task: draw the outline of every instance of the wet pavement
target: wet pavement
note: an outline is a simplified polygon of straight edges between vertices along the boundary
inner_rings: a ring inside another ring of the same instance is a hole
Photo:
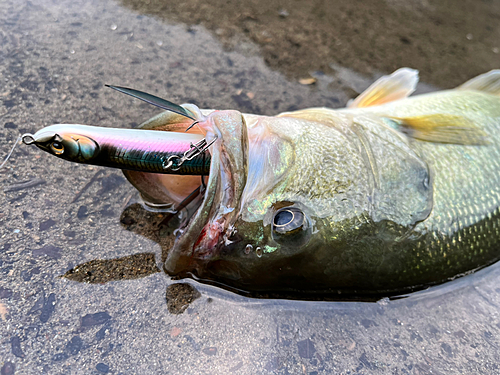
[[[162,258],[157,236],[148,226],[140,226],[139,216],[151,223],[163,220],[161,214],[136,210],[137,194],[118,171],[64,162],[25,145],[18,147],[0,173],[0,374],[194,374],[424,374],[499,373],[500,335],[500,266],[496,264],[480,272],[402,299],[372,303],[350,302],[317,302],[251,299],[185,279],[189,286],[178,286],[156,267],[154,259]],[[345,59],[327,59],[331,52],[322,54],[330,71],[317,72],[323,65],[307,65],[279,70],[287,62],[280,54],[273,63],[260,57],[263,48],[251,26],[248,36],[237,28],[231,29],[231,45],[214,26],[213,16],[182,25],[180,14],[155,18],[113,1],[0,1],[0,118],[0,155],[6,155],[19,135],[55,123],[74,123],[129,128],[156,114],[156,109],[105,88],[104,83],[134,87],[179,103],[192,102],[203,108],[222,108],[264,114],[314,106],[341,107],[387,68],[406,62],[387,49],[368,70],[370,55],[362,55],[360,65],[341,64]],[[497,2],[485,2],[471,10],[469,1],[454,22],[446,20],[446,29],[472,24],[465,12],[490,10],[482,34],[464,30],[462,39],[453,40],[457,49],[476,54],[480,62],[473,69],[498,67],[498,27],[490,23],[499,17]],[[452,86],[459,77],[474,75],[452,62],[444,64],[428,52],[432,72],[421,72],[431,85],[422,85],[423,92],[445,84],[435,74],[437,67],[449,75]],[[294,8],[276,2],[276,20],[294,20]],[[433,3],[413,0],[412,5],[429,13]],[[342,43],[355,43],[356,37],[335,35]],[[314,86],[298,83],[298,78],[316,78]],[[414,34],[418,48],[425,48],[425,40]],[[356,59],[356,48],[349,58]],[[387,1],[392,7],[399,1]],[[433,47],[439,56],[439,44]]]

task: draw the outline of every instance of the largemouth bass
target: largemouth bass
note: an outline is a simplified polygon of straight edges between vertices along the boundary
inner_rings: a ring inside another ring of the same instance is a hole
[[[472,79],[457,89],[410,97],[419,79],[416,71],[404,68],[378,80],[345,109],[312,108],[268,117],[229,111],[200,110],[192,104],[184,106],[196,121],[198,132],[214,143],[209,149],[211,157],[208,178],[199,207],[180,230],[164,264],[166,273],[182,277],[192,275],[203,281],[221,283],[238,290],[262,292],[377,294],[400,293],[442,282],[500,260],[500,69]],[[181,176],[190,179],[184,186],[175,176],[129,170],[124,173],[150,203],[180,204],[199,183],[199,176]],[[186,129],[193,121],[177,113],[165,112],[142,124],[142,129],[168,131]],[[169,187],[176,185],[176,194],[169,194]]]

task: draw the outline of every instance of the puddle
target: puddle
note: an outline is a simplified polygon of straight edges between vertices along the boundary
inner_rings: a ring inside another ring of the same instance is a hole
[[[19,146],[0,173],[0,367],[2,375],[31,373],[114,374],[188,373],[295,374],[359,374],[498,373],[500,270],[498,264],[459,280],[396,300],[373,303],[349,302],[317,302],[249,299],[215,287],[187,281],[196,291],[175,300],[176,315],[169,312],[166,299],[168,286],[175,283],[151,264],[148,269],[121,271],[123,277],[116,279],[116,268],[98,275],[83,269],[82,280],[96,283],[81,283],[58,277],[81,265],[95,266],[97,261],[129,257],[135,268],[134,257],[159,257],[161,249],[154,238],[141,236],[124,228],[133,223],[120,215],[138,198],[134,190],[117,171],[63,162],[28,146]],[[0,3],[0,60],[0,155],[6,155],[21,132],[32,132],[51,123],[75,123],[128,128],[156,114],[156,109],[105,88],[104,83],[134,87],[178,103],[192,102],[203,108],[229,108],[266,115],[311,106],[340,107],[372,81],[371,75],[385,70],[375,64],[369,74],[356,74],[339,68],[338,60],[332,75],[318,74],[316,85],[302,85],[271,68],[253,52],[262,48],[254,44],[245,54],[230,50],[202,26],[174,24],[137,13],[112,1],[69,2],[7,0]],[[467,75],[451,62],[447,69]],[[437,72],[430,68],[425,74],[434,78]],[[400,67],[402,60],[394,59],[390,62]],[[490,48],[487,36],[481,43]],[[475,69],[488,70],[478,63]],[[285,8],[292,18],[293,9]]]

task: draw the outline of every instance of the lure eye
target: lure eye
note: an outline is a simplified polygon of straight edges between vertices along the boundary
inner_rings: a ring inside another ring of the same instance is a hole
[[[295,207],[284,207],[275,213],[273,220],[272,227],[273,239],[279,243],[287,246],[294,247],[300,246],[306,243],[310,237],[311,227],[305,214],[299,209]]]
[[[63,153],[64,151],[64,146],[61,142],[55,141],[53,142],[52,142],[50,146],[52,151],[56,154],[59,155]]]

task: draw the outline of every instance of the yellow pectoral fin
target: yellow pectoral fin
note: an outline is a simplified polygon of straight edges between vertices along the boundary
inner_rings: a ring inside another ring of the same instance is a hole
[[[482,130],[475,127],[471,121],[465,117],[461,116],[445,114],[433,114],[420,116],[400,118],[390,118],[397,121],[402,131],[411,137],[422,141],[451,144],[470,145],[484,145],[489,144],[488,139],[488,134]]]
[[[348,105],[348,108],[358,108],[375,106],[405,98],[412,94],[415,90],[418,82],[418,71],[410,68],[401,68],[390,75],[382,77],[375,82]]]

